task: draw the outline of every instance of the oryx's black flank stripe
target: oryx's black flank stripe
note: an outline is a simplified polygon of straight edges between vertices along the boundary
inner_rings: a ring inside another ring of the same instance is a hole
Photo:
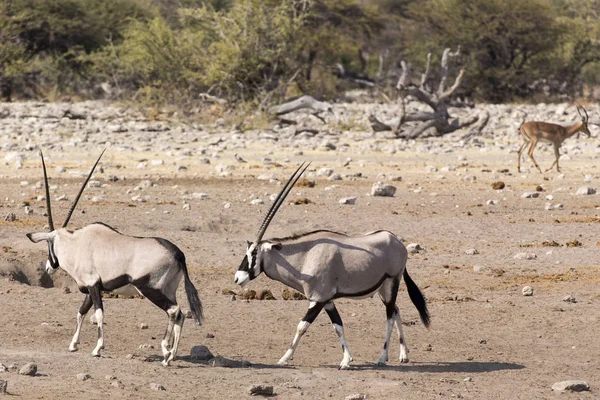
[[[381,287],[381,286],[386,279],[390,278],[389,274],[385,274],[376,285],[371,288],[355,293],[345,293],[339,292],[334,295],[334,299],[342,297],[360,297],[368,295],[374,292]]]

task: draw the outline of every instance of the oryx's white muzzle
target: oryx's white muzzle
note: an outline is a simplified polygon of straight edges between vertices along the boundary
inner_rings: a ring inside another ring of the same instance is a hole
[[[243,286],[248,282],[250,277],[248,272],[246,271],[237,271],[235,275],[235,280],[234,278],[235,283],[241,286]]]

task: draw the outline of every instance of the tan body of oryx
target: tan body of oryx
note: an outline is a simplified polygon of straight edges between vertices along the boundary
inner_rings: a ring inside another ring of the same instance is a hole
[[[103,223],[94,223],[74,231],[66,229],[75,208],[104,151],[97,160],[80,189],[73,203],[62,226],[58,229],[54,228],[46,167],[42,152],[40,152],[44,176],[49,232],[28,233],[27,237],[34,243],[45,241],[48,247],[48,259],[46,263],[46,271],[50,274],[62,267],[76,282],[81,292],[86,295],[77,315],[77,327],[69,347],[69,351],[76,351],[84,317],[93,305],[98,326],[98,342],[91,355],[98,356],[104,347],[103,324],[104,309],[101,292],[121,289],[130,292],[131,286],[168,314],[169,320],[161,345],[164,357],[162,364],[167,367],[176,354],[185,318],[177,303],[176,292],[182,277],[184,278],[184,287],[193,317],[199,325],[202,318],[202,306],[197,291],[189,277],[183,252],[169,241],[161,238],[142,238],[123,235]]]
[[[374,294],[388,278],[401,277],[406,266],[407,258],[407,250],[400,240],[393,234],[387,231],[381,231],[359,236],[349,236],[329,231],[319,231],[302,236],[265,241],[257,255],[257,262],[262,264],[265,273],[269,278],[280,281],[304,294],[310,302],[327,302],[338,297],[361,297]],[[273,247],[272,243],[278,243],[282,245]]]
[[[518,151],[517,169],[520,172],[521,155],[527,145],[530,145],[528,154],[537,169],[542,172],[534,158],[533,153],[538,142],[541,141],[553,144],[555,156],[555,161],[546,171],[550,171],[555,164],[558,172],[560,172],[559,161],[560,154],[559,149],[564,140],[571,137],[580,131],[589,137],[591,135],[588,128],[588,117],[587,113],[583,107],[577,106],[577,110],[582,119],[573,125],[568,126],[564,126],[552,123],[537,121],[524,122],[519,129],[519,133],[524,141]],[[585,115],[581,113],[580,109],[584,111]]]

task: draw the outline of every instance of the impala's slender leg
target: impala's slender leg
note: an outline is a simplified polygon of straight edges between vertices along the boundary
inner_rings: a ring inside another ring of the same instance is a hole
[[[326,304],[322,302],[316,302],[310,301],[309,308],[306,314],[300,323],[298,324],[295,336],[289,348],[284,355],[278,362],[279,365],[288,365],[289,360],[293,359],[293,355],[296,348],[301,338]]]
[[[541,169],[535,160],[533,156],[533,153],[537,144],[538,140],[535,136],[531,140],[531,144],[529,149],[528,154],[535,166],[539,171],[541,173],[542,173]]]
[[[87,294],[78,312],[77,317],[77,325],[76,330],[69,347],[69,351],[73,352],[78,350],[77,345],[79,342],[80,333],[82,324],[85,316],[91,307],[93,303],[92,299],[89,294]]]
[[[553,143],[555,156],[555,160],[554,163],[544,172],[547,172],[551,170],[556,163],[557,171],[558,172],[560,172],[559,163],[560,154],[559,151],[559,145],[555,143]]]
[[[98,285],[88,287],[89,295],[91,298],[95,309],[95,313],[96,319],[98,326],[98,341],[96,346],[92,352],[92,356],[99,357],[100,355],[100,350],[104,349],[103,328],[103,306],[101,294],[100,289]]]
[[[517,166],[518,172],[521,172],[520,168],[522,153],[525,147],[529,144],[529,140],[524,136],[523,137],[524,141],[518,151],[518,155]]]
[[[351,355],[349,351],[348,345],[345,339],[344,332],[343,324],[340,316],[336,308],[334,303],[331,301],[325,305],[325,309],[340,340],[343,352],[343,359],[340,364],[339,369],[348,369],[352,360]]]

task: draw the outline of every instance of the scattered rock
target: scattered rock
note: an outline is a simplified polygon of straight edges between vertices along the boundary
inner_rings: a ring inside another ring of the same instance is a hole
[[[112,375],[107,375],[106,374],[105,379],[110,381],[111,380],[116,380],[117,378],[116,376]]]
[[[581,187],[577,190],[576,195],[591,195],[596,193],[596,190],[593,188],[585,186],[584,186],[582,187]]]
[[[250,204],[253,205],[257,205],[264,204],[264,201],[262,199],[258,198],[259,199],[255,199],[251,200]]]
[[[396,191],[396,187],[392,185],[390,185],[380,181],[377,181],[372,187],[371,191],[371,195],[374,196],[393,197]]]
[[[22,375],[35,376],[37,372],[37,365],[34,363],[27,363],[19,370],[19,374]]]
[[[498,203],[498,201],[496,200],[489,200],[485,203],[488,205],[497,205]]]
[[[10,212],[4,217],[4,221],[8,222],[12,222],[16,221],[17,218],[15,213],[11,212]]]
[[[140,329],[144,330],[147,329],[148,329],[148,324],[144,323],[141,323],[140,325]]]
[[[273,386],[269,385],[252,385],[249,389],[249,394],[254,396],[258,395],[265,396],[272,396],[274,392],[273,391]]]
[[[357,197],[347,197],[339,200],[340,205],[341,204],[354,205],[356,202]]]
[[[524,286],[522,290],[522,295],[525,296],[533,296],[534,290],[533,288],[529,286]]]
[[[522,199],[537,198],[540,196],[539,192],[524,192],[521,196]]]
[[[246,367],[252,366],[250,362],[245,360],[232,360],[221,356],[217,356],[209,361],[209,365],[213,367],[237,368]]]
[[[515,253],[514,259],[523,260],[530,260],[537,259],[537,255],[534,253],[527,253],[521,252],[516,254]]]
[[[323,176],[328,177],[332,175],[333,173],[333,169],[329,168],[322,168],[317,171],[317,176]]]
[[[408,252],[412,254],[418,253],[425,250],[420,244],[416,243],[411,243],[406,246]]]
[[[478,273],[486,272],[490,269],[486,267],[481,265],[475,265],[473,267],[473,271],[476,273]]]
[[[96,180],[90,180],[88,183],[88,188],[100,188],[101,186],[101,182]]]
[[[354,393],[356,394],[353,394],[346,396],[344,400],[366,400],[368,399],[367,395],[359,393]]]
[[[155,383],[150,383],[149,386],[150,389],[156,391],[165,391],[166,389],[162,385]]]
[[[588,382],[577,380],[569,380],[567,381],[558,382],[552,385],[552,390],[557,391],[571,391],[576,392],[589,391],[590,389]]]
[[[86,373],[80,373],[76,375],[76,379],[80,381],[85,381],[89,379],[91,379],[91,375]]]
[[[577,303],[577,302],[576,298],[570,295],[566,295],[562,300],[563,302],[572,303]]]
[[[465,254],[470,255],[475,255],[479,254],[479,251],[475,249],[467,249],[465,252]]]
[[[209,195],[205,193],[192,193],[192,198],[196,199],[205,200],[209,198]]]
[[[501,181],[495,181],[497,182],[493,182],[491,186],[493,190],[501,190],[505,188],[505,183]]]
[[[8,369],[4,364],[0,363],[0,373],[3,372],[8,372]]]
[[[301,293],[292,289],[284,288],[282,292],[282,298],[285,300],[306,300],[306,297]]]
[[[203,361],[208,361],[215,357],[214,356],[210,350],[206,346],[200,345],[198,346],[193,346],[191,350],[190,355],[192,360]]]
[[[110,383],[112,387],[114,387],[120,389],[124,389],[125,387],[125,386],[122,382],[118,380],[115,380]]]

